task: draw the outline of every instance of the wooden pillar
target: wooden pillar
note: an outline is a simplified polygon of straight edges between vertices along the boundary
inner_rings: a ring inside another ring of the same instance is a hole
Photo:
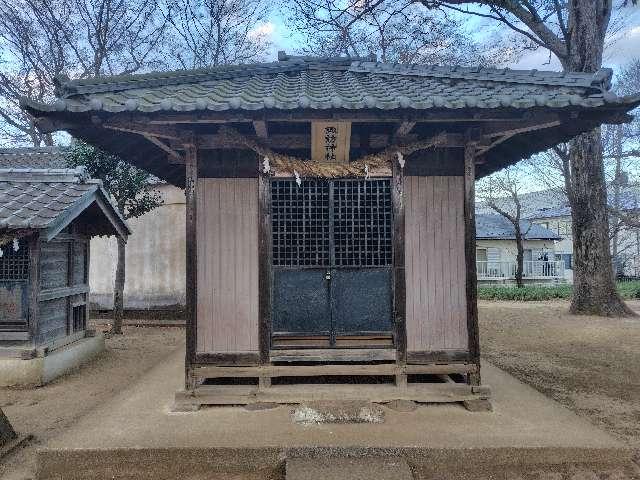
[[[406,363],[407,351],[406,308],[405,250],[405,211],[404,188],[404,173],[398,159],[394,159],[392,167],[392,192],[393,214],[393,255],[394,315],[396,358],[397,363],[402,364]]]
[[[196,358],[197,338],[197,271],[198,267],[197,254],[197,212],[198,154],[195,141],[185,145],[185,189],[186,211],[186,327],[185,385],[185,389],[189,390],[195,388],[195,380],[192,374],[192,368]]]
[[[477,298],[476,242],[475,213],[475,173],[476,143],[467,143],[465,147],[464,164],[464,206],[465,240],[466,288],[468,338],[471,361],[479,366],[477,372],[469,375],[469,380],[472,385],[480,385],[480,355]]]
[[[258,216],[258,259],[259,263],[258,294],[258,330],[260,363],[265,364],[269,362],[271,339],[271,325],[272,321],[271,300],[271,291],[272,287],[271,280],[272,257],[271,218],[271,183],[269,175],[260,173],[258,177]]]
[[[40,292],[40,258],[41,242],[39,234],[35,233],[28,241],[29,255],[29,284],[28,321],[29,334],[31,341],[35,346],[37,337],[39,333],[38,321],[39,317],[39,309],[38,296]]]

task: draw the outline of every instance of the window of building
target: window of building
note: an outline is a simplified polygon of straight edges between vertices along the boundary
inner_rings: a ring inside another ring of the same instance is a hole
[[[82,304],[84,305],[80,305],[72,307],[73,331],[74,333],[79,331],[86,330],[86,305]]]
[[[26,281],[29,277],[29,252],[27,244],[24,240],[15,240],[0,246],[0,281]]]

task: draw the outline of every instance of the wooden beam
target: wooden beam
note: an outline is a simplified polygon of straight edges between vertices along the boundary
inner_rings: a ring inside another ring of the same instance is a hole
[[[228,405],[249,404],[258,402],[275,403],[300,403],[308,401],[348,401],[365,399],[370,402],[384,403],[396,400],[408,400],[429,403],[441,403],[462,402],[468,400],[488,399],[489,395],[486,390],[475,393],[472,386],[462,383],[412,383],[405,387],[399,387],[389,384],[357,385],[335,384],[310,384],[274,385],[263,390],[254,385],[207,385],[199,386],[193,391],[177,392],[175,398],[176,404],[196,407],[201,405],[212,404]]]
[[[409,351],[407,354],[407,364],[446,364],[467,363],[471,361],[470,354],[467,350],[442,350],[438,351]]]
[[[530,120],[532,116],[526,117],[521,113],[512,111],[508,109],[497,111],[490,109],[469,114],[467,110],[451,111],[385,110],[366,110],[342,111],[329,109],[325,110],[264,111],[260,110],[235,113],[209,111],[205,112],[144,115],[135,116],[143,124],[148,123],[156,125],[195,124],[211,124],[235,122],[240,123],[244,122],[251,123],[255,120],[262,121],[308,122],[314,120],[339,120],[355,122],[380,122],[384,123],[421,122],[445,123],[450,122],[495,122],[517,120]]]
[[[483,154],[517,135],[534,131],[557,127],[563,123],[557,119],[546,123],[537,123],[517,128],[511,128],[506,130],[496,131],[489,134],[485,134],[485,139],[492,139],[495,137],[500,137],[485,145],[478,147],[477,154]]]
[[[234,367],[253,366],[259,365],[260,361],[260,357],[259,353],[246,353],[199,353],[195,357],[194,369],[196,366],[200,367],[204,365],[213,365]],[[194,378],[194,371],[192,370],[192,378]]]
[[[28,243],[29,253],[29,283],[28,320],[28,327],[30,337],[35,347],[37,337],[39,332],[39,309],[40,277],[41,241],[39,234],[37,233],[30,238]]]
[[[158,138],[150,135],[144,134],[144,138],[160,148],[168,154],[172,161],[172,163],[184,163],[184,159],[181,155],[168,145],[164,142]]]
[[[266,141],[256,136],[246,136],[252,141],[258,141],[268,146],[279,150],[294,149],[307,149],[311,148],[311,136],[307,134],[271,134]],[[199,149],[243,149],[247,146],[242,142],[227,137],[227,136],[215,134],[198,135],[199,143]],[[387,147],[391,144],[392,135],[388,134],[374,134],[367,136],[356,135],[351,135],[350,148],[381,149]],[[450,147],[464,147],[465,142],[462,134],[446,134],[446,140],[443,146]],[[408,144],[418,141],[418,136],[411,134],[396,140],[403,144]],[[169,146],[176,151],[182,149],[182,141],[172,141]]]
[[[194,375],[198,378],[229,378],[274,377],[319,376],[356,376],[363,375],[392,376],[397,373],[398,367],[394,364],[344,364],[340,365],[268,365],[251,367],[202,366],[194,370]]]
[[[350,348],[345,349],[331,348],[325,349],[310,349],[288,350],[271,350],[269,359],[273,362],[362,362],[385,361],[392,361],[396,359],[396,354],[394,350],[389,348],[376,348],[372,349]]]
[[[392,186],[393,230],[393,302],[396,355],[397,364],[405,364],[407,351],[406,310],[406,289],[405,266],[405,209],[404,186],[404,174],[403,169],[398,159],[394,159],[392,165]]]
[[[359,376],[363,375],[392,376],[399,374],[428,375],[441,375],[464,374],[477,372],[477,366],[473,364],[441,364],[419,365],[398,365],[394,363],[368,364],[357,364],[297,365],[272,365],[250,366],[224,366],[202,365],[194,366],[193,375],[197,378],[241,378],[264,377],[291,377],[314,376]]]
[[[404,121],[397,127],[394,133],[394,138],[403,137],[407,136],[414,127],[415,126],[417,122],[413,121],[409,122],[410,121]]]
[[[168,126],[158,126],[147,123],[120,121],[112,121],[103,124],[103,127],[112,130],[152,137],[162,138],[170,140],[183,140],[189,136],[191,132],[189,132]]]
[[[254,120],[252,123],[257,136],[262,139],[266,139],[268,138],[268,134],[267,125],[265,121],[259,120]]]
[[[464,221],[465,227],[464,236],[465,243],[466,289],[467,317],[467,326],[470,360],[478,366],[478,372],[469,375],[470,383],[474,385],[480,385],[480,354],[477,297],[476,245],[475,212],[475,174],[476,143],[471,142],[465,147],[464,168]]]
[[[258,177],[258,229],[258,257],[259,261],[258,282],[258,330],[260,362],[264,364],[269,362],[269,356],[271,341],[272,307],[271,303],[272,291],[272,270],[271,199],[271,181],[268,174],[260,173]],[[261,172],[261,158],[255,167]]]
[[[188,143],[185,148],[185,192],[186,214],[186,292],[186,345],[185,368],[185,389],[191,389],[195,387],[195,383],[191,371],[196,359],[197,333],[197,271],[198,267],[197,252],[197,211],[198,155],[197,146]]]

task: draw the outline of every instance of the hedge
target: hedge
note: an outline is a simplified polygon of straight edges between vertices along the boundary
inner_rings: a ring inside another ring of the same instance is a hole
[[[541,286],[537,285],[526,285],[520,289],[513,286],[478,286],[478,298],[484,300],[500,300],[523,301],[539,301],[555,299],[570,299],[572,292],[572,286],[568,284],[562,284],[558,285]],[[624,299],[640,299],[640,281],[618,282],[618,291]]]

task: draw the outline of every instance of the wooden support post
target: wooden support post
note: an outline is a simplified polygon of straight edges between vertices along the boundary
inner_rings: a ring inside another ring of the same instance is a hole
[[[186,231],[186,346],[185,369],[185,388],[189,390],[195,388],[195,383],[191,370],[196,357],[197,337],[197,271],[198,267],[197,256],[197,204],[198,162],[197,147],[194,141],[185,145],[185,169]]]
[[[408,386],[408,377],[406,373],[402,372],[397,372],[396,375],[395,382],[396,380],[396,386],[400,388],[407,388]]]
[[[271,328],[272,317],[271,306],[271,278],[272,256],[271,223],[271,184],[270,177],[265,173],[260,173],[258,179],[259,184],[258,193],[258,233],[259,237],[258,246],[259,270],[258,287],[259,341],[260,363],[265,364],[270,362]],[[258,159],[258,168],[260,168],[261,161]]]
[[[30,339],[34,346],[36,345],[37,337],[39,333],[38,323],[39,315],[39,307],[38,298],[40,291],[40,260],[41,242],[39,234],[35,233],[28,241],[29,255],[29,295],[28,310],[27,314]]]
[[[398,364],[405,364],[407,352],[406,311],[406,290],[405,267],[405,215],[404,182],[403,168],[397,158],[392,161],[392,192],[393,214],[393,257],[394,313],[396,360]]]
[[[271,387],[271,377],[265,376],[260,376],[258,379],[259,383],[258,388],[259,386],[259,390],[263,390],[267,389]]]
[[[465,254],[466,278],[467,324],[470,360],[478,366],[477,373],[468,374],[470,385],[480,385],[480,359],[479,336],[477,300],[476,240],[475,217],[475,172],[476,146],[475,142],[468,142],[465,148],[464,163],[464,210],[465,232]]]

